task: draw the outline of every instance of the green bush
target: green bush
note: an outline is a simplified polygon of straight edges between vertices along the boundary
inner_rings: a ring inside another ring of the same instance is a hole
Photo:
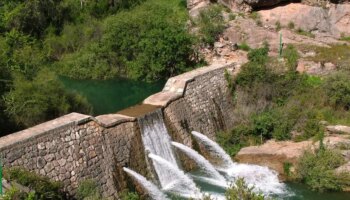
[[[347,73],[339,73],[337,74],[332,76],[327,79],[324,85],[325,88],[329,99],[329,103],[334,106],[338,108],[342,108],[346,110],[350,110],[350,83],[349,78],[350,80],[350,75]]]
[[[1,199],[4,200],[22,200],[26,199],[27,195],[26,193],[22,192],[18,189],[15,187],[11,187],[10,189],[5,192]]]
[[[106,18],[103,23],[103,34],[100,40],[90,43],[75,53],[70,55],[65,56],[58,66],[62,68],[61,73],[70,77],[83,79],[85,78],[104,79],[119,76],[126,76],[130,78],[152,81],[166,78],[185,71],[194,67],[197,61],[197,57],[192,47],[194,44],[194,39],[187,31],[185,25],[188,18],[185,8],[179,6],[177,0],[172,3],[168,3],[162,0],[150,0],[129,11],[124,11]]]
[[[240,49],[244,51],[249,51],[251,49],[249,45],[245,42],[242,42],[242,43],[238,45],[238,49]]]
[[[341,154],[333,150],[321,148],[317,151],[313,153],[311,150],[305,151],[303,155],[300,159],[297,167],[297,171],[299,176],[303,182],[310,186],[313,190],[320,191],[340,191],[345,186],[349,186],[350,180],[350,175],[345,173],[341,174],[334,173],[334,169],[338,167],[344,163],[344,159]]]
[[[254,192],[254,187],[249,187],[245,182],[243,178],[238,178],[233,185],[226,191],[225,196],[227,200],[236,200],[240,199],[245,200],[264,200],[265,198],[263,194]]]
[[[298,52],[294,46],[290,44],[288,44],[286,49],[283,50],[283,56],[287,61],[287,66],[288,66],[290,70],[295,70],[297,66],[299,57],[299,53]]]
[[[201,37],[202,42],[209,45],[213,45],[216,40],[218,39],[219,35],[223,32],[225,28],[224,19],[222,15],[223,7],[217,4],[213,4],[207,8],[200,12],[200,13],[195,23],[198,25],[199,29],[199,33]]]
[[[230,156],[234,156],[238,153],[241,148],[252,145],[260,144],[260,140],[259,136],[254,135],[254,133],[251,125],[247,125],[241,124],[236,126],[230,131],[220,132],[216,134],[216,140],[225,150]]]
[[[76,193],[76,198],[79,200],[95,200],[101,199],[100,191],[99,190],[98,186],[94,180],[89,179],[80,182]]]
[[[31,194],[30,192],[29,197],[30,199],[34,195],[36,200],[41,200],[56,199],[58,200],[63,199],[61,200],[66,199],[66,195],[63,191],[63,186],[61,183],[57,182],[50,181],[47,177],[43,177],[35,174],[35,173],[30,172],[20,168],[10,168],[4,170],[4,177],[10,181],[14,181],[35,191],[35,194]],[[18,194],[15,189],[10,193]],[[28,194],[19,194],[23,196],[28,196]],[[23,198],[18,198],[21,199],[25,199]]]
[[[135,192],[131,192],[126,190],[127,191],[123,191],[120,196],[121,199],[124,200],[138,200],[140,199],[139,195]]]
[[[70,93],[66,92],[61,83],[60,83],[55,75],[47,70],[41,70],[33,80],[28,80],[20,75],[15,77],[12,90],[4,96],[6,108],[5,112],[17,123],[24,126],[29,127],[34,125],[54,118],[70,112],[79,112],[88,114],[91,113],[91,106],[88,104],[86,99],[74,93]]]

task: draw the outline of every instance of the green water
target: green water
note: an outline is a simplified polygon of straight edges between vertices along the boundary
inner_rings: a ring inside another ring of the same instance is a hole
[[[295,195],[282,199],[293,200],[350,200],[350,192],[327,192],[321,193],[315,192],[310,190],[306,185],[298,183],[287,183],[288,188],[292,191]]]
[[[67,90],[71,91],[75,91],[80,94],[87,98],[88,102],[93,106],[93,114],[98,115],[117,112],[118,111],[137,104],[142,102],[146,98],[152,94],[161,91],[166,81],[160,81],[152,83],[149,83],[141,81],[136,81],[125,79],[101,80],[76,80],[64,77],[60,77],[60,79],[63,83]]]
[[[350,200],[350,192],[328,192],[320,193],[310,190],[306,185],[298,183],[286,183],[289,193],[288,195],[282,197],[278,197],[274,196],[273,199],[292,200]],[[200,187],[202,191],[207,191],[205,192],[220,194],[224,195],[225,194],[225,190],[224,189],[204,182],[196,181],[196,184]]]

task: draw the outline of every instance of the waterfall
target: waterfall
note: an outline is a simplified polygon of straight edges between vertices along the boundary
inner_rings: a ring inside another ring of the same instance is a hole
[[[181,196],[192,197],[199,196],[200,192],[191,178],[184,174],[178,166],[176,158],[172,148],[171,141],[170,137],[165,126],[161,109],[159,109],[139,119],[139,125],[141,129],[142,135],[142,139],[145,149],[149,152],[149,156],[153,161],[153,166],[156,172],[161,186],[163,190],[174,193]]]
[[[146,179],[146,178],[139,174],[134,171],[124,167],[123,170],[132,177],[142,186],[152,199],[157,200],[168,200],[168,199],[154,184],[147,180]]]
[[[167,176],[169,180],[171,180],[167,185],[163,186],[163,190],[180,195],[181,196],[189,198],[199,198],[201,195],[200,191],[196,186],[192,179],[188,177],[185,173],[172,163],[161,157],[153,154],[149,154],[149,156],[154,162],[157,165],[164,170],[167,171]]]
[[[172,145],[179,149],[189,157],[195,161],[197,165],[201,170],[201,172],[207,176],[208,177],[213,179],[217,182],[220,182],[220,185],[224,185],[226,182],[225,178],[212,166],[212,164],[201,155],[197,152],[189,147],[186,146],[180,143],[174,142],[172,142]]]
[[[192,133],[198,141],[200,143],[204,145],[210,151],[210,155],[220,159],[221,157],[223,165],[217,166],[221,172],[222,171],[227,174],[229,180],[234,180],[238,178],[244,178],[245,182],[250,186],[254,186],[255,191],[260,191],[267,195],[272,194],[284,194],[287,192],[284,184],[279,181],[277,172],[266,167],[255,165],[234,163],[231,159],[229,155],[215,142],[211,140],[206,136],[198,132],[192,131]]]
[[[146,115],[143,118],[139,118],[139,125],[141,129],[142,135],[142,139],[146,152],[154,154],[159,156],[165,159],[171,163],[177,165],[176,159],[171,145],[171,140],[164,123],[163,118],[162,111],[160,109],[156,110],[156,111]],[[154,164],[154,168],[157,174],[160,183],[162,187],[169,185],[173,180],[168,176],[168,172],[158,164]]]
[[[142,140],[145,148],[151,153],[159,156],[176,165],[176,160],[175,156],[171,147],[171,140],[166,127],[163,120],[163,115],[161,109],[156,110],[156,111],[146,115],[142,118],[139,118],[139,125],[141,129],[142,135]]]
[[[210,139],[206,136],[198,132],[194,131],[191,131],[192,135],[202,144],[206,147],[211,155],[212,156],[216,159],[219,158],[222,162],[223,163],[219,166],[215,166],[218,168],[221,170],[221,169],[225,169],[233,167],[234,164],[231,159],[229,155],[215,142]]]
[[[140,183],[149,194],[152,199],[168,199],[161,191],[174,194],[181,197],[199,199],[203,198],[203,193],[198,189],[197,184],[204,192],[208,192],[217,199],[224,199],[224,192],[227,188],[229,184],[240,178],[244,178],[247,184],[254,187],[257,192],[262,192],[266,195],[273,194],[286,194],[285,185],[279,182],[277,173],[265,167],[254,165],[242,164],[234,163],[226,152],[216,143],[203,134],[193,131],[192,133],[195,139],[208,150],[210,157],[220,162],[214,164],[207,160],[197,152],[189,147],[176,142],[172,142],[163,120],[163,116],[161,108],[138,119],[143,145],[148,155],[147,159],[159,182],[160,189],[141,175],[127,168],[123,170]],[[186,174],[178,164],[173,147],[182,152],[190,158],[195,161],[200,171],[192,174]],[[219,190],[213,190],[214,187]]]

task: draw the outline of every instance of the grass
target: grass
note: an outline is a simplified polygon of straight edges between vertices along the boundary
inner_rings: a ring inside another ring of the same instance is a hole
[[[312,46],[308,45],[299,45],[297,48],[303,52],[314,51],[316,54],[316,56],[306,58],[311,61],[325,63],[330,62],[336,65],[338,70],[350,70],[350,46],[346,45],[334,45],[329,48],[329,47]]]
[[[315,35],[310,32],[304,30],[300,28],[299,27],[296,31],[297,34],[309,37],[314,38],[315,38]]]
[[[350,36],[343,36],[339,39],[341,40],[350,42]]]
[[[238,45],[238,49],[240,49],[244,51],[249,51],[251,49],[249,45],[245,42],[242,42],[242,43]]]

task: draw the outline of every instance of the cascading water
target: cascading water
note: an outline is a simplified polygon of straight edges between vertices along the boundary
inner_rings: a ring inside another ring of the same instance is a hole
[[[255,189],[262,192],[267,195],[272,194],[286,194],[286,189],[284,184],[279,182],[277,172],[271,170],[266,167],[256,165],[242,164],[234,163],[231,159],[229,155],[215,142],[211,140],[206,136],[198,132],[192,131],[193,136],[210,151],[211,156],[222,159],[223,163],[221,166],[216,166],[219,170],[224,172],[228,175],[228,179],[232,179],[234,180],[238,178],[244,178],[246,182],[249,186],[254,186]]]
[[[153,161],[153,165],[158,177],[162,189],[176,194],[182,196],[187,196],[196,197],[200,194],[199,190],[194,183],[193,180],[186,176],[179,168],[177,163],[176,158],[171,145],[171,140],[164,123],[161,109],[159,109],[147,115],[142,118],[139,118],[139,124],[141,129],[142,135],[142,139],[145,149],[150,153],[149,156]]]
[[[151,182],[147,181],[145,177],[125,167],[124,171],[138,181],[146,190],[152,198],[156,200],[161,199],[168,199],[161,191],[174,194],[181,197],[200,199],[202,194],[195,184],[198,183],[204,191],[208,191],[211,195],[218,199],[224,199],[223,193],[230,183],[241,177],[245,179],[246,183],[250,186],[254,186],[256,191],[260,191],[267,195],[272,194],[276,195],[285,194],[285,186],[278,181],[277,173],[265,167],[254,165],[242,164],[234,163],[226,152],[215,142],[211,140],[206,136],[197,132],[192,132],[194,138],[208,150],[211,158],[219,162],[211,163],[196,151],[180,143],[172,142],[164,124],[162,111],[159,109],[138,119],[142,135],[142,139],[146,152],[148,152],[148,156],[152,161],[153,167],[161,186],[161,190]],[[200,170],[198,174],[186,175],[180,168],[178,164],[173,150],[173,146],[195,161]],[[217,190],[206,190],[203,183],[211,187],[220,188]],[[196,179],[195,183],[192,178]]]
[[[152,199],[157,200],[168,200],[168,199],[154,184],[146,179],[146,178],[139,174],[134,171],[124,167],[123,170],[137,181],[145,190]]]
[[[192,179],[189,177],[181,170],[175,165],[173,164],[161,157],[153,154],[149,154],[149,157],[153,160],[155,164],[159,165],[162,169],[166,170],[168,178],[172,180],[168,185],[164,186],[163,185],[163,190],[180,195],[184,197],[193,198],[199,198],[201,195],[200,191],[196,186]]]
[[[189,147],[186,146],[180,143],[174,142],[171,144],[184,153],[189,157],[194,160],[204,176],[209,177],[205,179],[204,178],[203,176],[203,180],[207,180],[207,182],[221,186],[225,187],[226,186],[226,181],[224,177],[212,166],[212,164],[201,155],[197,152]]]
[[[218,157],[221,161],[221,164],[216,166],[216,167],[220,169],[224,169],[231,168],[234,163],[232,161],[229,155],[215,142],[210,139],[206,136],[198,132],[194,131],[191,131],[192,135],[202,144],[204,145],[211,155],[213,157],[216,159],[218,159]]]

